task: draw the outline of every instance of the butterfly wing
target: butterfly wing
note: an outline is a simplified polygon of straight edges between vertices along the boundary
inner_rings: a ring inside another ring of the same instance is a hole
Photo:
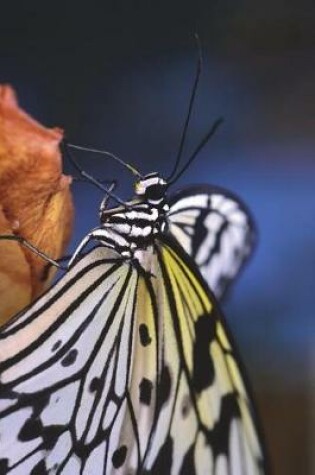
[[[249,212],[244,204],[236,197],[223,189],[206,185],[191,187],[177,193],[170,199],[170,209],[168,217],[170,233],[195,261],[207,283],[217,298],[222,297],[231,283],[243,266],[253,250],[255,242],[255,227]]]
[[[123,452],[115,452],[123,419],[132,427],[131,421],[128,417],[126,390],[130,374],[130,362],[133,328],[135,321],[134,311],[138,274],[130,265],[122,264],[116,253],[105,248],[97,248],[83,258],[48,292],[2,331],[0,339],[0,434],[1,441],[0,460],[0,473],[20,474],[33,473],[93,474],[110,473],[108,460],[112,458],[111,467],[119,465]]]
[[[156,421],[145,459],[146,473],[199,474],[233,474],[252,475],[265,473],[261,443],[251,398],[235,348],[230,338],[214,297],[210,294],[193,263],[187,261],[187,256],[171,243],[165,242],[157,251],[157,261],[154,267],[157,278],[152,280],[158,311],[159,332],[158,351],[158,380],[152,384],[157,386]]]
[[[47,473],[97,475],[101,473],[202,474],[232,473],[245,475],[263,473],[261,449],[250,398],[240,370],[239,362],[215,303],[198,272],[176,246],[167,241],[156,245],[155,252],[148,251],[146,266],[151,273],[145,273],[129,263],[122,262],[118,254],[103,247],[95,249],[84,257],[47,293],[1,332],[0,349],[0,474]]]

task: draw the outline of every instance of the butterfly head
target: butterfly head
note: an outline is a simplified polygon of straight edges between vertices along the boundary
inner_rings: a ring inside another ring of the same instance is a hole
[[[146,175],[135,183],[135,192],[137,196],[143,198],[147,201],[155,204],[159,203],[164,200],[167,188],[167,182],[156,173],[151,173]]]

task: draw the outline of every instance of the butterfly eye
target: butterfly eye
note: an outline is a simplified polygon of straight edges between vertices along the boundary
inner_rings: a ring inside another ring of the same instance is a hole
[[[147,188],[145,195],[146,199],[153,200],[159,200],[163,198],[165,194],[165,189],[166,189],[165,185],[157,184],[155,185],[153,185]]]

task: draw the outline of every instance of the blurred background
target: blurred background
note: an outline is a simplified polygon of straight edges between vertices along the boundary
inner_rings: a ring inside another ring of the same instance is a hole
[[[193,34],[198,31],[202,41],[204,65],[187,142],[186,157],[215,119],[224,115],[225,122],[194,164],[176,186],[204,182],[226,187],[241,196],[252,210],[259,230],[259,244],[252,260],[225,302],[225,312],[246,364],[258,401],[274,473],[288,475],[315,473],[314,439],[315,435],[315,324],[314,320],[315,286],[315,141],[314,137],[315,119],[315,6],[312,0],[289,1],[269,0],[262,2],[246,0],[197,1],[121,1],[77,2],[8,2],[1,7],[0,54],[0,82],[10,82],[17,90],[21,105],[38,120],[48,126],[60,125],[72,143],[110,150],[145,172],[158,170],[166,175],[174,162],[184,121],[195,70],[197,52]],[[71,251],[88,230],[98,224],[98,208],[102,195],[90,185],[76,184],[74,188],[76,211],[76,222]],[[76,156],[88,172],[101,179],[118,178],[120,197],[130,197],[132,178],[126,171],[101,157],[77,152]]]

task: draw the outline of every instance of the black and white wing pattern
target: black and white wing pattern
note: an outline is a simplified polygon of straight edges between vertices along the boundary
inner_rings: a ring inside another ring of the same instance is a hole
[[[0,473],[13,475],[40,474],[98,475],[114,473],[126,456],[119,440],[122,426],[131,430],[129,438],[130,444],[137,444],[133,429],[134,416],[128,408],[130,401],[128,393],[134,337],[136,296],[138,284],[138,273],[129,265],[123,264],[118,254],[103,247],[94,250],[80,260],[40,299],[5,328],[0,335]],[[128,457],[133,448],[129,445]]]
[[[221,188],[203,185],[186,188],[170,197],[170,210],[168,215],[169,227],[170,232],[184,249],[195,261],[207,283],[217,298],[221,298],[241,269],[253,251],[256,236],[254,223],[246,206],[234,195]]]
[[[175,243],[165,238],[158,240],[144,258],[149,272],[143,272],[129,261],[124,261],[117,252],[103,246],[95,248],[83,257],[44,295],[0,332],[0,473],[12,475],[40,474],[81,475],[119,474],[194,475],[256,475],[265,473],[262,449],[252,404],[237,355],[215,301],[194,265]]]

